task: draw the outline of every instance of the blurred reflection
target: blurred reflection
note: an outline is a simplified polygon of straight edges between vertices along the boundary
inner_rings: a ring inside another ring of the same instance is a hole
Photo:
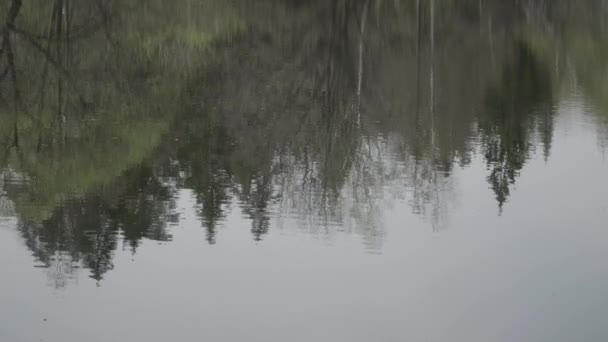
[[[41,266],[49,268],[54,284],[61,287],[74,269],[86,267],[97,282],[111,269],[113,252],[122,246],[135,252],[143,239],[170,241],[169,224],[180,222],[175,208],[182,189],[190,189],[196,198],[196,212],[210,244],[220,243],[218,233],[228,212],[237,210],[250,222],[252,239],[259,241],[283,222],[297,221],[297,229],[316,235],[357,234],[370,251],[380,251],[385,238],[382,215],[393,206],[408,203],[412,211],[430,220],[436,229],[447,227],[450,206],[456,201],[454,169],[468,166],[477,154],[486,161],[488,182],[502,211],[514,185],[528,160],[538,155],[550,159],[555,106],[566,83],[581,87],[598,114],[598,129],[606,131],[605,70],[606,7],[602,1],[377,1],[268,1],[260,4],[186,0],[180,2],[124,0],[10,1],[0,14],[3,19],[0,53],[0,115],[5,124],[0,127],[0,161],[3,171],[1,215],[16,217],[21,235]]]
[[[61,271],[53,275],[53,280],[57,286],[63,283],[63,272],[82,265],[90,270],[92,278],[98,281],[102,280],[105,273],[113,268],[112,255],[120,242],[134,253],[143,238],[164,241],[170,240],[171,236],[167,231],[167,223],[177,221],[173,210],[175,206],[172,200],[171,189],[162,183],[148,167],[140,166],[127,172],[115,180],[115,184],[110,185],[109,191],[102,190],[97,194],[87,194],[66,200],[41,222],[23,215],[17,226],[24,240],[42,266]],[[121,189],[123,193],[111,193],[116,189]],[[10,185],[7,189],[10,194],[14,189]]]
[[[510,191],[510,185],[514,183],[516,177],[523,167],[535,145],[541,145],[545,158],[549,158],[552,136],[553,118],[552,93],[546,86],[552,84],[549,72],[546,67],[538,62],[537,58],[533,53],[524,43],[520,43],[513,51],[513,61],[505,65],[502,78],[497,86],[489,89],[487,97],[488,104],[485,113],[479,120],[479,126],[482,133],[482,150],[490,173],[488,180],[501,208],[508,198]],[[534,136],[538,130],[539,141],[535,141]]]

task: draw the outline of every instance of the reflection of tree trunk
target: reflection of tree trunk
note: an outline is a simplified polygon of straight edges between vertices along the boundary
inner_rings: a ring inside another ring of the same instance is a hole
[[[555,75],[556,79],[559,78],[560,70],[560,64],[559,47],[559,43],[556,43],[555,46]]]
[[[435,0],[430,0],[430,49],[431,53],[430,62],[430,78],[429,82],[430,94],[430,116],[431,126],[430,130],[431,138],[430,169],[431,184],[432,188],[430,190],[434,200],[431,202],[432,210],[431,215],[433,219],[433,230],[437,231],[437,223],[439,219],[441,205],[440,198],[440,191],[438,181],[438,175],[435,166],[436,143],[435,120],[435,39]]]
[[[7,41],[5,45],[6,49],[8,66],[11,81],[14,92],[13,91],[14,113],[15,117],[14,126],[14,146],[18,148],[19,147],[18,128],[18,120],[20,108],[20,99],[19,90],[17,82],[17,76],[16,71],[13,50],[10,41]]]
[[[420,81],[421,47],[421,4],[420,0],[416,0],[416,20],[417,24],[416,35],[416,90],[415,113],[415,127],[416,137],[414,145],[414,193],[417,193],[418,187],[417,181],[418,175],[418,146],[420,138],[419,135],[419,122],[420,100]]]
[[[46,82],[48,74],[48,67],[50,60],[49,58],[45,58],[44,63],[41,79],[40,88],[40,94],[39,111],[42,111],[45,98],[45,91]],[[56,11],[53,9],[51,16],[46,44],[46,46],[44,49],[46,56],[50,56],[51,40],[53,39],[55,22],[56,18]]]
[[[357,87],[357,126],[360,127],[361,117],[361,93],[362,89],[363,67],[363,58],[365,35],[365,31],[367,18],[367,14],[369,5],[369,0],[367,0],[364,6],[362,14],[361,23],[359,50],[358,76]]]
[[[482,36],[483,32],[483,10],[483,0],[478,0],[478,5],[479,23],[479,29],[480,37]]]
[[[435,149],[435,138],[434,99],[434,80],[435,48],[435,13],[434,0],[430,0],[430,47],[431,51],[430,64],[429,86],[430,94],[430,109],[431,131],[431,144],[433,153]]]
[[[421,7],[420,0],[416,0],[416,20],[417,24],[416,35],[416,94],[415,117],[415,123],[416,131],[418,131],[419,117],[419,111],[420,77],[420,58],[421,36]]]
[[[491,57],[491,63],[493,68],[495,68],[496,63],[495,62],[494,43],[493,38],[493,19],[491,14],[488,18],[488,37],[490,49]]]
[[[56,22],[56,32],[58,43],[55,48],[56,52],[56,60],[62,65],[64,61],[63,46],[64,39],[63,35],[64,31],[64,17],[65,9],[63,0],[56,0],[57,21]],[[65,142],[65,120],[63,98],[63,79],[60,73],[57,71],[57,118],[59,121],[59,128],[62,142]]]

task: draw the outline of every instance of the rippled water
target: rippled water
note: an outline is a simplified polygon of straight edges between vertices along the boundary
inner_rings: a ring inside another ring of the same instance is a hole
[[[608,104],[604,97],[608,88],[607,1],[347,1],[247,1],[7,0],[1,10],[0,87],[0,254],[0,341],[199,341],[602,341],[607,339],[608,293],[608,198]]]

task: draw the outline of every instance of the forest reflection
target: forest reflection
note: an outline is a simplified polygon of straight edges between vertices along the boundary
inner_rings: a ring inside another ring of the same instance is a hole
[[[3,22],[0,52],[0,162],[3,170],[2,215],[16,218],[19,232],[41,266],[53,270],[57,286],[75,268],[86,267],[97,282],[112,268],[113,251],[122,246],[135,252],[142,240],[171,241],[170,225],[180,223],[176,202],[186,188],[196,197],[196,211],[210,244],[219,243],[217,234],[230,210],[240,210],[250,223],[252,239],[262,240],[282,217],[296,220],[298,228],[312,234],[343,231],[361,236],[367,249],[380,251],[384,237],[382,214],[391,200],[405,200],[413,212],[429,219],[440,230],[453,200],[453,169],[467,167],[477,155],[487,163],[487,184],[495,194],[498,213],[508,201],[511,190],[530,157],[550,158],[556,105],[565,86],[581,86],[603,131],[608,120],[605,97],[608,50],[605,45],[607,1],[554,1],[446,0],[390,1],[368,0],[239,2],[184,0],[176,3],[156,0],[11,0],[0,12]]]

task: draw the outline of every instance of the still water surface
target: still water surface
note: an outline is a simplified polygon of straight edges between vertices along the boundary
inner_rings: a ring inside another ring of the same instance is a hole
[[[607,1],[308,1],[136,1],[7,0],[0,15],[2,23],[0,127],[0,342],[119,341],[601,341],[608,340],[608,196],[608,30]]]

